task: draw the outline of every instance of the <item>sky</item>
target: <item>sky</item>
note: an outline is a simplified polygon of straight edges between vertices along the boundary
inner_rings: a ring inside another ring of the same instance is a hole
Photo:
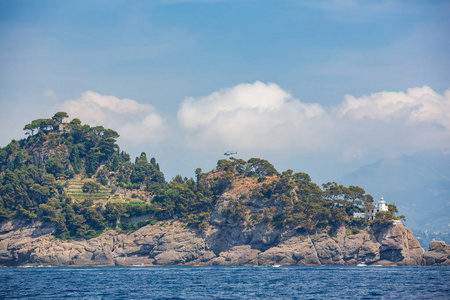
[[[144,152],[158,161],[168,181],[177,174],[192,178],[197,167],[210,171],[227,150],[239,151],[236,157],[247,160],[252,157],[267,159],[280,171],[291,169],[295,172],[307,172],[318,183],[331,181],[366,164],[382,159],[429,150],[450,151],[450,1],[382,0],[367,1],[349,0],[291,0],[279,1],[249,0],[57,1],[1,0],[0,8],[0,146],[5,147],[11,140],[25,137],[22,127],[34,119],[51,117],[56,111],[63,111],[87,124],[104,126],[118,131],[120,148],[134,157]]]

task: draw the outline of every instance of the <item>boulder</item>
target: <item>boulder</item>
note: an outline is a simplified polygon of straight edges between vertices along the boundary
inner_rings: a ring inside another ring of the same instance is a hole
[[[259,265],[272,265],[276,264],[283,265],[320,265],[321,263],[317,255],[317,252],[312,241],[310,237],[306,236],[299,236],[297,237],[293,237],[275,247],[273,247],[259,254],[258,259]]]
[[[326,233],[322,233],[322,234],[312,240],[318,257],[321,263],[327,265],[345,265],[343,258],[344,256],[340,246],[337,242],[328,235]]]
[[[446,245],[445,242],[441,241],[432,241],[429,245],[430,250],[424,253],[423,257],[423,261],[425,265],[430,266],[450,266],[450,245]]]

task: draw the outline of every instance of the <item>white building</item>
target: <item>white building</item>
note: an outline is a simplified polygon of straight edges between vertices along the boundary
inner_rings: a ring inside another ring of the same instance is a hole
[[[353,217],[358,218],[365,218],[369,220],[374,220],[376,213],[382,211],[388,211],[388,206],[387,206],[385,201],[384,200],[382,196],[380,200],[372,211],[365,213],[367,212],[361,213],[353,213]]]

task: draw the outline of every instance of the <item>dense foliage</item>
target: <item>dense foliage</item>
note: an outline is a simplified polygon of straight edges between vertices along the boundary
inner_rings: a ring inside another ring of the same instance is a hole
[[[372,195],[365,194],[364,189],[356,186],[345,187],[334,182],[325,183],[320,187],[312,181],[307,173],[293,173],[292,169],[279,174],[271,164],[264,160],[253,158],[246,162],[240,159],[229,158],[231,160],[219,160],[217,168],[221,176],[209,180],[210,184],[220,187],[220,191],[231,188],[234,182],[250,177],[256,178],[253,182],[249,180],[247,186],[256,186],[249,194],[242,194],[236,199],[232,199],[223,211],[226,218],[231,218],[235,221],[243,221],[250,215],[249,222],[258,223],[270,223],[277,227],[285,227],[296,228],[300,232],[308,232],[316,228],[327,227],[336,228],[345,223],[350,226],[358,226],[370,224],[367,220],[352,217],[354,212],[369,212],[374,208]],[[398,212],[395,205],[390,204],[388,212],[378,212],[373,223],[384,224],[389,224],[395,219],[405,218],[402,216],[397,217],[393,214]],[[263,203],[264,205],[255,205],[255,203]]]
[[[318,187],[306,173],[294,173],[290,170],[280,173],[267,160],[252,158],[247,161],[234,158],[218,160],[216,169],[204,174],[201,169],[194,170],[196,179],[177,176],[167,183],[154,157],[149,160],[144,152],[132,163],[128,154],[120,150],[115,140],[120,136],[113,130],[97,126],[82,125],[80,120],[64,121],[69,116],[64,112],[58,112],[50,119],[37,119],[23,127],[28,137],[18,141],[14,140],[0,151],[0,221],[15,218],[36,219],[55,224],[55,236],[66,239],[95,237],[108,227],[128,231],[163,220],[178,220],[201,230],[207,229],[210,225],[211,216],[220,200],[222,207],[219,212],[228,223],[239,222],[249,226],[268,224],[282,228],[294,228],[301,233],[328,226],[334,228],[345,223],[351,226],[365,225],[367,220],[351,218],[353,212],[371,211],[373,199],[362,188],[353,186],[347,187],[332,182]],[[98,201],[93,197],[102,188],[131,194],[131,198],[122,198],[118,200]],[[68,180],[75,177],[82,183],[81,189],[84,195],[82,200],[73,199],[67,194]],[[396,206],[390,205],[388,212],[377,213],[375,223],[388,224],[395,218]],[[235,185],[239,182],[245,183],[248,192],[244,193]],[[227,192],[234,197],[223,199],[223,192]]]

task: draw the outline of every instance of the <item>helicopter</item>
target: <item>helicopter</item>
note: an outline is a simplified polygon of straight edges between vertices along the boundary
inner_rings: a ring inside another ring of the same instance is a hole
[[[228,156],[239,153],[236,151],[235,152],[231,151],[228,151],[224,153],[224,155]]]

